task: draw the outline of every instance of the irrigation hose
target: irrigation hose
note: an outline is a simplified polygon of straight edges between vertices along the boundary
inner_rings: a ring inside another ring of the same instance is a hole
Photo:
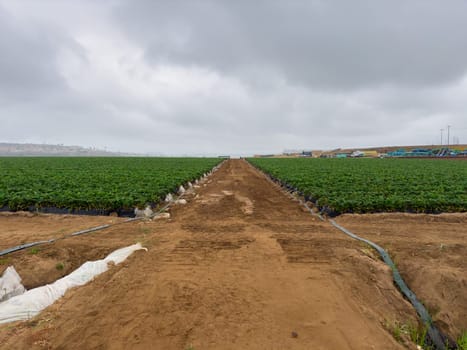
[[[446,350],[447,348],[444,338],[439,331],[433,324],[431,316],[424,306],[406,284],[388,253],[380,246],[369,240],[358,236],[336,223],[333,219],[327,220],[335,227],[347,235],[355,239],[363,242],[369,245],[377,251],[383,260],[391,269],[393,273],[393,279],[399,289],[403,294],[411,303],[425,326],[429,337],[437,349]]]

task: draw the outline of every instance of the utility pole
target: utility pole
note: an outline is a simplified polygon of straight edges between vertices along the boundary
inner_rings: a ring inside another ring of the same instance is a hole
[[[447,126],[447,145],[449,149],[450,139],[450,127],[452,126],[448,125]]]
[[[441,135],[441,140],[440,144],[442,147],[443,143],[443,133],[444,129],[440,129]]]

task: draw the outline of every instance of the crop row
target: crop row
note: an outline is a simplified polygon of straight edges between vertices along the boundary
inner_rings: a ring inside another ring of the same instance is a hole
[[[198,178],[219,163],[219,159],[207,158],[0,158],[0,208],[12,210],[25,210],[44,207],[63,208],[75,210],[100,210],[108,211],[124,209],[129,209],[159,202],[167,193],[175,191],[180,185]]]
[[[248,160],[254,165],[290,187],[298,189],[306,197],[315,203],[322,210],[335,214],[347,212],[363,213],[370,212],[397,211],[410,212],[454,212],[467,210],[467,161],[445,161],[421,159],[310,159],[300,158],[296,159],[252,158]]]

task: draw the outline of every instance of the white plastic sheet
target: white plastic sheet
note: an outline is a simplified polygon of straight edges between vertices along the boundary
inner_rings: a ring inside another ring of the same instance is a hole
[[[143,210],[141,210],[137,208],[135,208],[134,212],[136,218],[147,218],[151,217],[154,213],[150,206],[145,206],[147,207]]]
[[[15,296],[5,301],[0,303],[0,324],[10,322],[21,320],[25,320],[31,318],[63,296],[68,289],[78,286],[84,285],[98,275],[108,270],[108,263],[118,264],[122,262],[136,250],[147,249],[142,247],[140,243],[137,244],[119,249],[111,253],[104,259],[85,263],[76,270],[64,277],[51,284],[40,287],[27,291],[20,295]]]
[[[172,202],[173,200],[173,196],[170,192],[169,194],[167,194],[165,198],[165,202]]]
[[[16,271],[13,266],[9,266],[3,273],[0,279],[0,302],[4,301],[13,297],[24,293],[25,289],[21,282],[21,278]]]

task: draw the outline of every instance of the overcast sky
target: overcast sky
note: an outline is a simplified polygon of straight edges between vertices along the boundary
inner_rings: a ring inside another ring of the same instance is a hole
[[[128,152],[174,154],[244,154],[280,152],[285,149],[321,149],[386,145],[439,144],[442,130],[451,125],[451,141],[467,142],[467,1],[393,0],[254,1],[208,0],[164,1],[150,0],[48,1],[0,0],[0,142],[27,142],[90,146]]]

